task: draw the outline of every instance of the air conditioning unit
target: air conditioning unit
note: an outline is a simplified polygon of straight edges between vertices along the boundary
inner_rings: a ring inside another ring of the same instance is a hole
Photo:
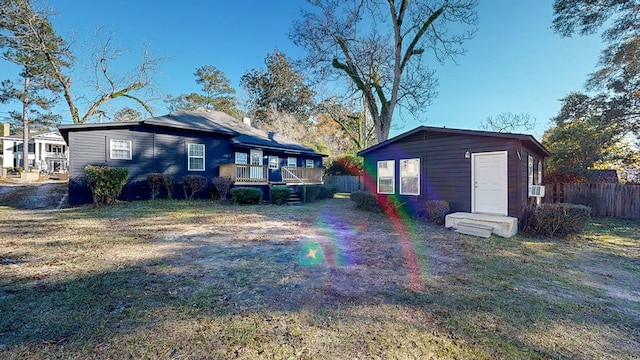
[[[539,185],[530,185],[529,188],[529,196],[532,197],[544,197],[545,195],[545,186]]]

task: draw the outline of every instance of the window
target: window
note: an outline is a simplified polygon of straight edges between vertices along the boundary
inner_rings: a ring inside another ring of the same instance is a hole
[[[385,194],[395,194],[395,180],[394,176],[395,170],[395,160],[388,160],[386,161],[377,161],[377,189],[378,193]]]
[[[420,195],[420,161],[419,157],[414,159],[406,159],[400,160],[400,194],[405,195]]]
[[[306,159],[305,166],[307,168],[314,168],[315,164],[314,166],[314,160],[312,159]]]
[[[205,171],[205,144],[193,144],[189,143],[188,146],[188,171]]]
[[[235,164],[247,164],[248,162],[248,157],[247,153],[243,153],[237,152],[235,154]]]
[[[268,163],[269,169],[278,169],[279,165],[279,158],[276,156],[269,156],[268,159]]]
[[[287,166],[290,167],[297,167],[297,158],[295,157],[288,157],[287,160]]]
[[[534,184],[534,161],[532,156],[528,156],[528,186],[530,186]]]
[[[130,140],[126,140],[110,139],[110,158],[115,159],[132,160],[132,143]]]
[[[542,178],[542,161],[538,161],[537,178],[537,183],[541,185],[543,183]]]

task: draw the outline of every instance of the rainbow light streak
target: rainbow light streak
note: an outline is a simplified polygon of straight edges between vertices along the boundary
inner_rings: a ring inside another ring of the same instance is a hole
[[[376,195],[381,208],[386,216],[390,219],[395,230],[399,235],[398,240],[401,247],[402,253],[408,268],[410,278],[409,284],[412,291],[418,291],[423,289],[426,271],[426,259],[420,256],[418,251],[420,243],[418,233],[404,205],[400,200],[398,194],[388,195],[377,194],[377,180],[373,176],[377,171],[377,169],[373,169],[365,163],[364,174],[364,179],[365,189]],[[371,165],[377,167],[377,163]]]
[[[352,264],[353,260],[349,254],[349,252],[344,250],[349,248],[351,238],[359,232],[359,227],[351,228],[340,220],[339,216],[327,212],[323,212],[315,224],[321,229],[322,234],[315,239],[307,242],[302,246],[299,255],[299,263],[307,267],[325,264],[332,267],[347,266]]]

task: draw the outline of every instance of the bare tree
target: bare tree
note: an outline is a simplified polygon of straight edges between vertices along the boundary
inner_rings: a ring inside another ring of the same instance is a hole
[[[490,116],[480,123],[480,129],[488,131],[505,132],[512,132],[520,130],[518,129],[523,129],[527,131],[533,130],[536,124],[536,119],[525,113],[516,114],[514,113],[502,113],[494,117]]]
[[[403,106],[414,114],[428,105],[436,93],[437,82],[434,71],[426,67],[424,59],[428,50],[439,63],[454,58],[464,52],[461,44],[474,36],[474,29],[451,33],[452,24],[459,28],[458,24],[475,26],[477,22],[476,0],[424,0],[420,1],[400,0],[357,0],[353,1],[331,0],[309,0],[315,11],[304,11],[301,20],[295,22],[290,36],[296,45],[302,46],[307,52],[305,63],[308,67],[316,69],[316,75],[325,79],[331,76],[346,78],[361,95],[372,118],[378,141],[387,140],[392,123],[394,111],[397,105]]]
[[[368,146],[377,143],[375,128],[363,111],[359,111],[351,110],[341,103],[335,97],[326,100],[318,105],[319,112],[333,120],[349,138],[353,144],[356,152],[364,149]]]
[[[151,81],[150,74],[154,71],[156,64],[162,59],[150,56],[146,50],[143,55],[143,59],[132,72],[123,76],[115,76],[110,67],[112,63],[122,55],[124,51],[114,49],[111,43],[113,39],[110,35],[99,45],[93,55],[94,79],[92,83],[97,95],[90,99],[84,97],[74,98],[72,90],[72,77],[67,73],[74,61],[73,55],[67,42],[56,34],[49,20],[50,12],[34,9],[30,0],[1,0],[0,5],[0,12],[2,16],[2,23],[0,28],[8,33],[7,38],[20,36],[29,38],[29,51],[42,58],[44,70],[60,88],[74,123],[87,123],[90,118],[98,113],[102,105],[111,100],[118,98],[125,98],[136,102],[151,114],[151,109],[147,103],[140,95],[141,90],[150,89]],[[16,46],[24,46],[18,42],[14,43],[3,41],[0,46],[11,50],[16,50]],[[78,106],[78,101],[83,99],[88,102],[86,111],[81,115]],[[20,26],[20,35],[11,29]],[[39,21],[31,21],[35,17]],[[14,11],[17,7],[21,11]]]
[[[23,78],[21,90],[17,88],[11,80],[2,81],[0,89],[0,104],[18,100],[22,105],[22,112],[8,111],[14,123],[21,124],[23,136],[23,168],[27,171],[29,166],[28,162],[29,132],[31,127],[36,126],[47,128],[60,121],[60,117],[50,112],[56,101],[55,94],[61,90],[53,79],[50,69],[47,65],[47,60],[40,50],[42,46],[46,46],[51,57],[55,58],[63,66],[68,66],[65,42],[55,34],[47,19],[47,11],[33,11],[28,0],[1,0],[0,5],[0,47],[3,51],[0,58],[18,65],[21,69],[19,76]],[[41,113],[37,108],[46,112]]]

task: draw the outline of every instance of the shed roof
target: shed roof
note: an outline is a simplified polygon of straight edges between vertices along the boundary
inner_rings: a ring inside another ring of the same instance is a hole
[[[78,125],[62,125],[58,127],[68,143],[68,132],[78,130],[89,130],[95,128],[108,128],[144,126],[179,129],[184,130],[229,135],[233,144],[240,147],[255,147],[279,150],[292,153],[322,155],[311,149],[280,135],[255,128],[242,122],[223,112],[201,109],[190,111],[178,111],[165,115],[149,118],[139,122],[125,123],[86,124]]]
[[[421,126],[411,130],[358,152],[358,155],[362,156],[370,152],[400,141],[417,133],[422,132],[445,135],[456,135],[479,136],[499,138],[510,139],[514,139],[520,141],[529,147],[534,149],[544,156],[550,156],[549,151],[531,135],[514,133],[506,133],[485,131],[461,129],[443,128],[425,126]]]

